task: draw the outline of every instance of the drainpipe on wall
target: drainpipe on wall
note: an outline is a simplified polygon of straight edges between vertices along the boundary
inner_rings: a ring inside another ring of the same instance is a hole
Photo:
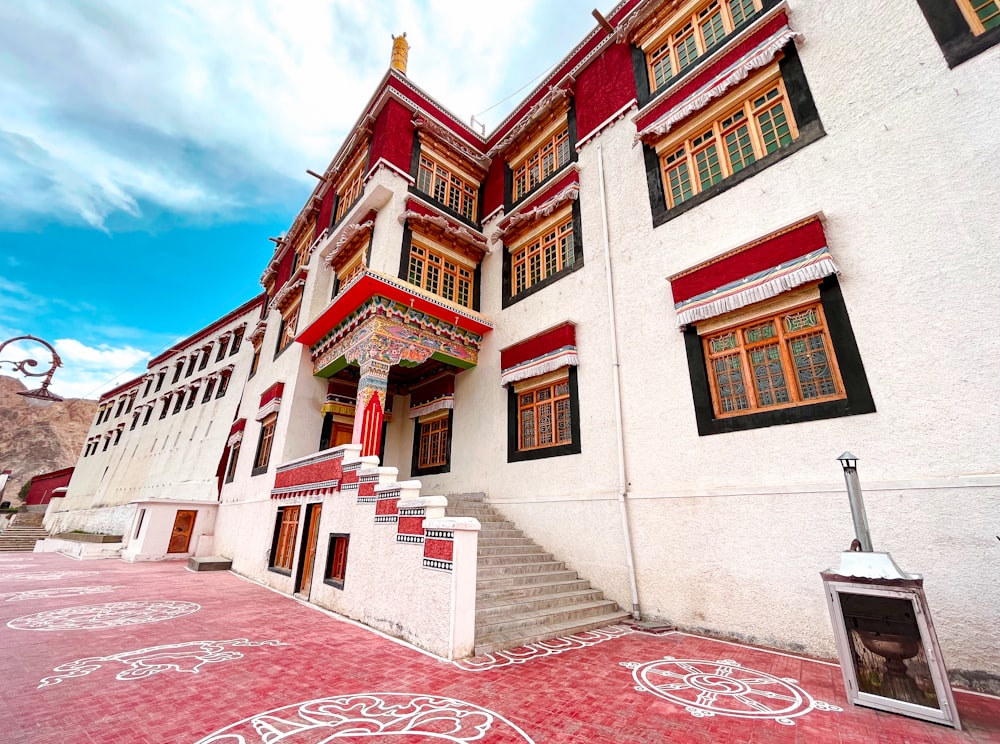
[[[618,496],[631,594],[633,618],[637,621],[641,619],[628,516],[627,499],[628,481],[626,471],[622,417],[620,371],[620,364],[618,354],[618,345],[610,248],[609,230],[604,172],[603,145],[598,144],[598,169],[604,249],[605,268],[608,300],[615,414],[618,469]]]

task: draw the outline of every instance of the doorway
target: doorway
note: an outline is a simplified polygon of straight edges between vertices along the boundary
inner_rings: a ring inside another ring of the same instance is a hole
[[[178,510],[175,519],[167,551],[169,553],[185,553],[189,552],[189,544],[197,514],[197,510]]]
[[[322,510],[322,503],[307,505],[306,526],[303,534],[304,540],[300,573],[297,588],[297,593],[309,594],[311,586],[318,543],[320,519]]]

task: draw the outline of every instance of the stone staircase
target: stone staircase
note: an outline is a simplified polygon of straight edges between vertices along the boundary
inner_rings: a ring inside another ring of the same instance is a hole
[[[43,513],[20,512],[14,518],[12,522],[0,535],[0,553],[11,552],[33,552],[36,541],[48,537],[48,532],[42,527]]]
[[[630,617],[616,603],[605,599],[602,593],[546,552],[483,500],[483,494],[448,495],[447,516],[476,517],[483,526],[479,534],[475,654],[480,655],[618,623]]]

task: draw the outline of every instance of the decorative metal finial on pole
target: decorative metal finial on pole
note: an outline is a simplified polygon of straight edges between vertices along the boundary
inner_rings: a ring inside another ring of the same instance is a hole
[[[64,399],[48,390],[54,371],[63,364],[58,354],[52,345],[42,339],[29,335],[25,335],[9,339],[0,344],[0,352],[10,344],[19,341],[30,341],[46,347],[52,358],[51,364],[46,370],[38,372],[31,371],[27,368],[35,368],[39,364],[37,360],[30,358],[17,361],[0,359],[0,365],[8,364],[16,371],[27,377],[44,377],[42,384],[37,390],[28,390],[17,393],[31,400],[43,403],[59,402]]]
[[[861,551],[866,552],[873,552],[872,544],[857,470],[857,462],[858,458],[848,451],[840,455],[837,459],[843,467],[855,532]]]

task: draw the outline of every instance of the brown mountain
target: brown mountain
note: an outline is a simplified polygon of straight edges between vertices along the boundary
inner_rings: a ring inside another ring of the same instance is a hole
[[[0,470],[11,469],[12,473],[3,494],[3,499],[17,506],[20,487],[35,475],[75,465],[84,445],[89,428],[96,412],[97,400],[69,399],[43,407],[33,406],[18,393],[27,389],[20,379],[0,375]]]

